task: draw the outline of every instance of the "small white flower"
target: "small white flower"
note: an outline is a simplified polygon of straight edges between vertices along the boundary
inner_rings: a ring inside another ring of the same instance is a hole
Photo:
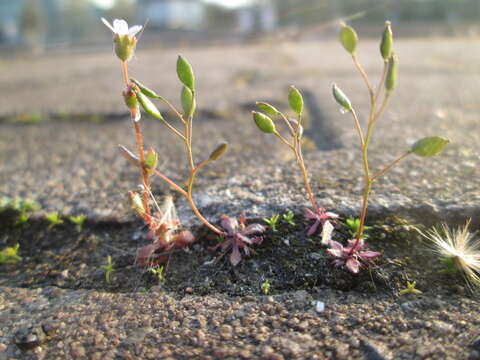
[[[142,25],[135,25],[130,28],[129,29],[128,24],[125,20],[121,19],[115,19],[113,22],[113,27],[105,18],[101,18],[102,22],[115,34],[120,36],[125,35],[127,35],[133,37],[137,35],[142,29]]]
[[[474,240],[474,235],[468,231],[470,219],[463,228],[459,228],[452,230],[447,225],[443,224],[440,230],[434,228],[424,233],[420,232],[422,235],[433,243],[433,251],[445,262],[454,266],[458,271],[462,272],[468,284],[472,286],[480,286],[480,240]]]

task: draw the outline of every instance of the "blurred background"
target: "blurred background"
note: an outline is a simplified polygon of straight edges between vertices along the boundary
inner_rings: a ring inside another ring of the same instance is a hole
[[[143,46],[170,46],[178,44],[203,45],[214,42],[244,42],[273,37],[305,37],[310,38],[331,36],[336,33],[336,25],[341,19],[350,21],[368,35],[368,25],[381,23],[388,18],[401,30],[396,36],[432,36],[436,35],[451,36],[460,34],[474,36],[479,32],[480,1],[476,0],[190,0],[0,0],[0,48],[37,53],[48,50],[68,51],[82,49],[88,50],[98,48],[111,41],[110,35],[99,21],[99,17],[114,18],[124,18],[133,24],[149,24],[142,40]],[[9,51],[1,55],[13,54]]]

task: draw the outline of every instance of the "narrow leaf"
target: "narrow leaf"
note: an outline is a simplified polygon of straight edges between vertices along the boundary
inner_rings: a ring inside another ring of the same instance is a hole
[[[278,115],[281,113],[276,108],[269,104],[264,102],[257,102],[256,104],[259,109],[266,114],[273,117]]]
[[[121,145],[118,145],[120,151],[123,157],[133,165],[140,168],[141,167],[140,162],[137,156],[136,156],[125,147]]]
[[[130,81],[133,83],[140,89],[141,93],[150,98],[158,99],[161,98],[156,92],[152,90],[145,86],[141,83],[135,79],[131,78]]]
[[[217,160],[226,152],[228,148],[228,144],[224,142],[217,146],[217,148],[210,154],[209,159],[213,161]]]
[[[147,96],[140,92],[137,92],[137,97],[142,107],[146,113],[155,118],[159,120],[165,121],[163,117],[158,109]]]
[[[424,138],[414,143],[410,151],[410,152],[423,157],[429,157],[434,156],[438,154],[444,150],[450,141],[447,139],[440,137],[434,136],[430,137]]]

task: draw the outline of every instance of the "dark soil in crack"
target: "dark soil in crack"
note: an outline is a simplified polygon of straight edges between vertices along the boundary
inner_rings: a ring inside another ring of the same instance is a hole
[[[302,216],[296,215],[295,226],[281,221],[276,232],[269,230],[265,233],[263,243],[254,247],[255,254],[244,258],[238,266],[232,267],[227,256],[210,250],[219,240],[204,228],[198,228],[195,232],[197,240],[189,249],[172,251],[165,264],[164,279],[160,279],[148,269],[139,268],[135,264],[136,249],[147,244],[146,231],[140,222],[119,224],[113,223],[86,223],[79,232],[73,224],[66,223],[50,228],[46,220],[34,219],[22,225],[15,225],[15,216],[3,216],[4,230],[0,240],[0,248],[19,244],[22,262],[0,265],[0,285],[26,287],[30,288],[52,286],[70,289],[93,289],[111,292],[130,292],[149,289],[157,285],[169,292],[181,296],[188,294],[208,295],[221,293],[234,296],[255,295],[266,293],[265,286],[269,286],[269,295],[298,290],[317,291],[327,288],[371,294],[395,295],[406,286],[407,281],[416,281],[418,289],[434,294],[468,294],[468,289],[459,278],[443,274],[440,264],[416,230],[420,225],[415,225],[402,218],[390,217],[374,223],[369,231],[368,245],[370,249],[382,252],[384,256],[358,275],[353,275],[343,269],[333,267],[318,237],[306,237]],[[346,226],[338,221],[334,235],[335,240],[344,243],[350,238]],[[107,256],[111,256],[114,269],[109,284],[105,279],[105,268]]]

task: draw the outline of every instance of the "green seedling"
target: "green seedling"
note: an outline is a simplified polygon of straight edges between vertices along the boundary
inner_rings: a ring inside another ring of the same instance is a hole
[[[399,295],[408,295],[406,294],[419,295],[423,293],[423,292],[417,289],[416,288],[416,283],[415,281],[411,282],[407,281],[407,286],[406,288],[399,291]]]
[[[263,221],[270,226],[273,232],[277,232],[278,231],[277,226],[280,219],[280,215],[278,214],[276,215],[274,215],[270,218],[263,218]]]
[[[163,282],[165,281],[164,272],[165,268],[162,264],[162,266],[156,266],[152,268],[149,269],[149,272],[157,278],[159,282]]]
[[[360,224],[360,219],[358,218],[350,217],[345,220],[345,224],[348,228],[350,234],[353,238],[358,232]],[[363,230],[362,239],[364,239],[364,240],[368,239],[369,235],[365,233],[368,230],[372,228],[369,226],[364,226]]]
[[[8,247],[0,251],[0,264],[12,264],[21,261],[22,259],[18,254],[19,248],[20,248],[19,244],[17,244],[13,247]]]
[[[284,221],[293,226],[297,225],[296,224],[294,221],[294,215],[293,211],[289,211],[287,214],[283,214],[282,217]]]
[[[63,223],[64,222],[60,217],[58,213],[59,212],[50,212],[52,213],[48,213],[45,218],[49,223],[48,229],[52,229],[54,227]]]
[[[15,221],[15,225],[19,226],[27,223],[30,218],[30,214],[40,209],[40,205],[36,202],[32,200],[15,197],[16,198],[3,197],[5,198],[0,199],[0,212],[8,212],[10,211],[17,214],[17,218]]]
[[[76,225],[76,228],[77,232],[81,232],[84,224],[86,220],[86,216],[84,215],[79,215],[75,216],[70,216],[69,219],[70,222]]]
[[[334,262],[339,266],[345,266],[352,272],[356,273],[360,267],[362,262],[369,262],[381,254],[368,251],[363,243],[363,235],[369,198],[373,184],[381,177],[407,157],[412,154],[423,157],[430,157],[441,153],[448,144],[449,140],[435,136],[422,139],[413,144],[410,149],[404,152],[393,161],[382,169],[376,172],[371,172],[368,156],[368,147],[371,141],[374,127],[383,114],[397,83],[398,61],[393,49],[393,36],[390,22],[386,21],[385,27],[380,44],[380,53],[383,63],[383,71],[379,84],[374,87],[357,57],[356,50],[359,41],[355,29],[343,24],[340,34],[340,41],[344,48],[351,56],[355,67],[366,85],[370,101],[370,108],[366,130],[363,129],[356,111],[355,107],[344,92],[335,83],[332,89],[334,98],[341,108],[341,112],[351,114],[359,140],[362,157],[361,162],[364,173],[364,184],[362,210],[354,241],[350,241],[346,249],[340,244],[332,244],[330,254],[335,258]],[[359,255],[360,250],[364,255]]]
[[[270,293],[271,285],[269,281],[267,280],[266,280],[262,283],[261,288],[261,290],[264,295],[268,295]]]
[[[128,71],[128,63],[134,54],[137,41],[136,35],[142,30],[142,26],[137,25],[129,28],[125,21],[116,19],[111,25],[107,20],[102,19],[103,23],[114,33],[114,50],[121,63],[122,76],[125,88],[123,95],[124,101],[129,111],[134,130],[137,150],[133,153],[123,146],[119,147],[122,154],[133,166],[137,167],[141,175],[140,192],[129,192],[132,207],[136,214],[142,218],[149,228],[151,244],[138,250],[136,262],[141,266],[151,266],[151,260],[160,261],[166,257],[156,256],[160,251],[169,252],[173,247],[184,248],[195,240],[190,231],[181,231],[181,225],[177,217],[173,223],[166,220],[173,218],[169,214],[158,207],[151,191],[151,181],[154,176],[165,182],[174,190],[185,198],[196,218],[217,235],[223,235],[227,240],[235,237],[230,231],[223,231],[211,223],[201,214],[193,199],[193,186],[198,172],[207,165],[220,159],[229,147],[226,143],[221,143],[216,146],[207,158],[197,163],[194,158],[192,143],[193,139],[193,121],[196,110],[196,96],[195,75],[192,67],[185,57],[178,56],[176,66],[177,77],[182,85],[180,92],[180,98],[181,110],[169,101],[137,80],[130,78]],[[158,155],[153,148],[149,148],[145,152],[144,141],[141,126],[141,109],[151,117],[161,122],[184,146],[186,155],[186,166],[189,173],[185,188],[182,183],[175,182],[157,169]],[[160,102],[170,110],[178,120],[178,126],[164,117],[154,102]]]
[[[107,263],[102,268],[104,269],[105,273],[105,280],[107,284],[110,284],[111,282],[111,278],[112,274],[114,271],[114,267],[113,265],[111,256],[107,256],[106,261],[107,259]]]
[[[288,95],[288,102],[294,118],[290,118],[285,114],[266,102],[257,102],[256,104],[260,112],[252,111],[253,119],[259,130],[266,134],[273,134],[284,144],[291,150],[295,157],[298,166],[303,176],[303,180],[306,193],[313,210],[306,208],[304,215],[306,223],[310,223],[307,232],[307,236],[313,236],[322,226],[322,244],[327,245],[331,238],[333,226],[338,215],[330,212],[326,212],[325,208],[320,208],[313,194],[308,173],[303,156],[302,148],[303,140],[303,133],[304,101],[301,92],[292,85]],[[280,124],[283,124],[284,131],[280,132]]]

